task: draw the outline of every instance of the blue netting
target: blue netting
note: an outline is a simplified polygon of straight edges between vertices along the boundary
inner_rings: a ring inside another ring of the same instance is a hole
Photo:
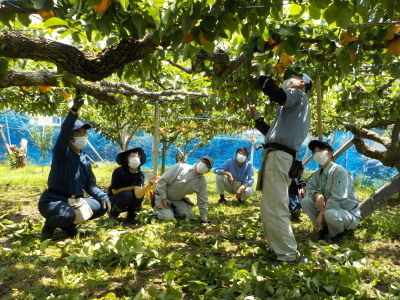
[[[254,136],[256,141],[253,146],[263,142],[264,137],[255,130],[251,130],[245,134],[227,135],[221,135],[214,138],[205,146],[194,151],[188,158],[188,163],[193,164],[204,155],[209,155],[215,159],[214,168],[221,164],[227,159],[235,157],[236,149],[240,147],[246,147],[250,150],[252,146],[250,139]],[[364,180],[369,180],[372,184],[387,180],[394,177],[398,173],[396,169],[383,166],[379,161],[369,159],[363,156],[356,151],[354,145],[344,154],[335,161],[342,165],[356,178],[361,176]],[[36,164],[51,164],[51,157],[45,161],[42,161],[38,147],[35,146],[30,136],[29,129],[34,126],[29,124],[29,117],[13,113],[8,113],[7,123],[9,127],[4,127],[6,123],[5,114],[0,115],[0,122],[3,126],[3,130],[7,137],[10,132],[11,144],[19,145],[21,138],[28,139],[28,162]],[[108,141],[92,130],[89,140],[99,154],[104,160],[113,161],[120,150],[119,145]],[[153,136],[141,133],[132,139],[131,147],[142,147],[147,155],[148,159],[144,167],[151,169],[153,165]],[[337,132],[330,142],[333,146],[334,150],[338,150],[353,135],[341,132]],[[167,151],[166,162],[166,166],[172,166],[175,162],[175,156],[179,151],[173,146]],[[260,169],[262,148],[257,151],[253,151],[254,156],[253,160],[253,164],[256,169]],[[302,146],[298,157],[301,159],[307,154],[307,145],[310,139],[306,139]],[[100,161],[88,145],[84,150],[94,161]],[[0,138],[0,160],[4,160],[4,155],[6,152],[3,141]],[[306,169],[314,170],[319,166],[312,160],[306,165]],[[60,127],[56,125],[53,143],[54,144],[59,133]],[[159,146],[159,165],[161,165],[161,143]],[[196,143],[196,140],[189,145],[189,149],[193,148]]]

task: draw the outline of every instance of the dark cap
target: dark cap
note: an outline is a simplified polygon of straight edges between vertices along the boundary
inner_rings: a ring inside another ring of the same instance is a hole
[[[283,78],[284,80],[288,79],[292,76],[295,75],[301,77],[305,82],[305,92],[307,93],[311,90],[312,86],[312,82],[309,76],[305,74],[296,72],[295,71],[291,69],[287,69],[284,74]]]
[[[82,121],[76,120],[74,124],[73,131],[79,130],[79,129],[83,127],[83,128],[88,129],[92,128],[92,126],[90,124],[81,122]]]
[[[334,152],[334,151],[331,145],[326,142],[321,141],[317,140],[314,140],[309,143],[308,147],[311,151],[315,151],[314,150],[317,146],[321,149],[328,149],[330,151]]]
[[[133,152],[137,152],[140,156],[140,166],[144,165],[146,162],[146,155],[141,147],[137,147],[135,148],[121,152],[116,156],[116,160],[115,160],[118,165],[122,165],[124,157],[127,156]]]
[[[214,162],[213,158],[209,157],[211,156],[205,155],[201,158],[203,159],[207,159],[210,163],[212,169]]]

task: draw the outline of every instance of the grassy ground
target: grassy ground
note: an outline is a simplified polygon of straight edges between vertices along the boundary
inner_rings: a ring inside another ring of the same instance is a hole
[[[196,220],[178,220],[171,222],[159,222],[147,200],[139,217],[140,224],[126,226],[122,224],[111,226],[105,217],[82,224],[79,236],[73,239],[64,239],[60,231],[57,240],[40,242],[40,231],[44,220],[37,211],[37,201],[46,184],[49,168],[29,165],[21,170],[12,170],[6,165],[0,165],[0,299],[235,299],[400,299],[400,230],[398,199],[392,199],[389,204],[362,222],[353,235],[339,245],[313,240],[312,226],[303,213],[300,221],[292,224],[299,248],[299,257],[303,262],[293,266],[285,264],[275,267],[270,264],[276,258],[264,242],[259,215],[260,196],[257,192],[246,204],[240,205],[231,198],[227,206],[218,206],[215,191],[215,175],[207,173],[211,225],[202,225]],[[114,165],[104,164],[93,168],[100,186],[108,186]],[[357,191],[360,199],[364,199],[374,190],[370,187],[358,186]]]

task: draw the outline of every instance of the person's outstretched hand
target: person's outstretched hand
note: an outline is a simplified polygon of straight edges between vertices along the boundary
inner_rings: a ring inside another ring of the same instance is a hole
[[[73,105],[71,109],[72,111],[77,112],[83,105],[84,104],[83,95],[80,91],[81,90],[77,90],[75,98],[73,100]]]

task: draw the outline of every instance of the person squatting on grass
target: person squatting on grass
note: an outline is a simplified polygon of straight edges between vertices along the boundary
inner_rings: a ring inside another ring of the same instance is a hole
[[[306,75],[287,70],[284,75],[284,80],[281,88],[277,86],[271,77],[261,74],[262,66],[255,63],[254,68],[259,74],[259,85],[265,95],[269,97],[270,101],[278,103],[275,121],[271,126],[267,125],[255,108],[251,106],[247,109],[247,113],[254,119],[256,128],[265,136],[262,164],[257,183],[257,190],[262,190],[261,205],[261,216],[264,233],[272,249],[276,253],[278,261],[292,262],[296,260],[297,244],[290,224],[289,199],[288,188],[291,182],[289,171],[293,162],[297,157],[302,143],[307,136],[310,125],[311,115],[307,94],[310,90],[312,85],[310,78]]]
[[[178,163],[172,166],[162,175],[158,185],[155,198],[155,202],[158,212],[158,218],[162,220],[170,221],[176,216],[181,217],[194,218],[194,213],[191,206],[195,205],[185,196],[193,193],[197,193],[197,203],[200,213],[200,218],[202,223],[208,223],[212,222],[208,218],[208,204],[207,183],[204,174],[210,171],[213,165],[214,161],[210,156],[205,155],[193,165],[182,163]]]
[[[219,203],[226,204],[226,200],[224,196],[224,190],[231,194],[235,194],[238,201],[242,203],[253,195],[253,190],[252,185],[254,181],[254,177],[252,164],[247,160],[249,153],[246,147],[241,147],[236,150],[236,157],[228,160],[214,170],[214,173],[217,174],[216,179],[216,193],[220,195]]]
[[[48,179],[48,189],[44,191],[39,200],[38,207],[40,214],[46,219],[42,230],[41,237],[42,241],[51,238],[56,228],[60,228],[66,233],[68,237],[74,237],[78,232],[76,225],[88,219],[95,219],[105,214],[111,207],[107,194],[100,189],[96,184],[96,180],[91,168],[90,162],[86,154],[80,150],[86,146],[88,137],[87,130],[91,128],[91,124],[85,124],[78,120],[78,111],[84,103],[82,96],[78,91],[76,96],[73,101],[73,105],[61,126],[61,130],[54,147],[51,167]],[[90,195],[92,198],[83,198],[83,191]]]
[[[307,193],[302,202],[303,211],[308,215],[315,229],[319,231],[317,235],[317,240],[323,240],[328,234],[333,242],[339,242],[345,237],[347,230],[355,228],[359,223],[361,219],[361,213],[358,205],[358,201],[354,191],[353,178],[342,166],[332,162],[333,148],[328,143],[316,140],[312,140],[308,146],[313,153],[313,158],[320,166],[311,176],[307,184]]]
[[[109,217],[109,222],[116,222],[121,212],[127,212],[127,216],[124,222],[135,223],[136,214],[140,209],[146,192],[150,190],[154,183],[157,183],[160,178],[159,176],[153,176],[145,186],[144,183],[145,177],[139,168],[146,163],[146,155],[142,148],[138,147],[119,153],[116,158],[116,163],[121,166],[114,170],[112,174],[111,184],[108,191],[112,208]]]

